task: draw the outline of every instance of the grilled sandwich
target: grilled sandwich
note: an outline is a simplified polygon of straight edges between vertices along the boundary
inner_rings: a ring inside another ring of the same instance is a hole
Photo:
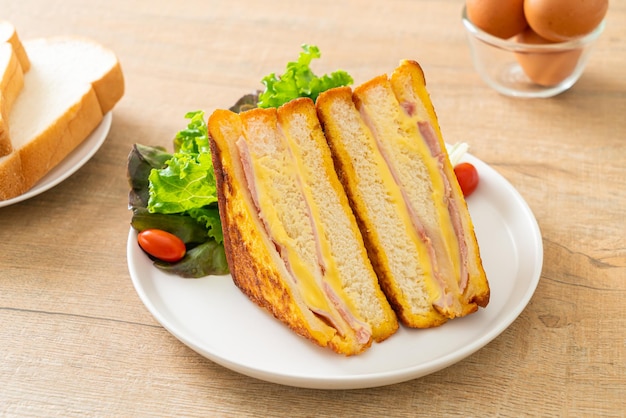
[[[299,98],[276,109],[254,109],[238,114],[225,110],[214,111],[208,122],[218,190],[218,199],[227,258],[235,284],[253,301],[270,312],[296,332],[320,345],[346,355],[360,354],[374,342],[386,339],[398,329],[397,318],[381,289],[365,248],[363,239],[347,197],[334,169],[330,151],[318,120],[314,103],[309,98]]]
[[[355,88],[337,88],[321,94],[317,101],[318,112],[335,160],[339,176],[347,192],[365,239],[368,252],[386,295],[403,323],[409,327],[426,328],[440,325],[450,319],[467,315],[488,304],[490,293],[469,211],[449,160],[435,112],[427,91],[423,71],[415,61],[403,61],[390,76],[381,75]]]
[[[469,211],[449,160],[422,70],[415,61],[403,61],[390,76],[381,75],[353,89],[341,86],[322,93],[314,104],[309,98],[296,99],[276,109],[252,109],[239,114],[226,110],[216,110],[209,118],[208,125],[227,258],[235,284],[255,303],[266,309],[295,332],[340,354],[355,355],[396,333],[399,321],[410,328],[430,328],[469,314],[488,304],[490,293]]]

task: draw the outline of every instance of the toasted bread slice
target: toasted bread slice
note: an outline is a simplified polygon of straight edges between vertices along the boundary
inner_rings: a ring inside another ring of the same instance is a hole
[[[8,22],[4,21],[0,21],[0,157],[7,155],[12,151],[8,121],[9,115],[15,100],[23,88],[23,83],[24,73],[30,68],[30,62],[18,37],[14,26]]]
[[[402,62],[400,66],[394,71],[390,79],[393,90],[399,102],[408,115],[416,120],[423,138],[437,150],[436,158],[441,162],[441,175],[444,180],[446,188],[446,194],[444,198],[448,205],[450,216],[458,242],[461,262],[462,266],[459,272],[458,286],[460,291],[459,296],[462,309],[462,315],[476,311],[480,307],[486,307],[490,298],[490,287],[483,266],[472,220],[464,197],[453,168],[448,158],[447,151],[434,108],[427,90],[424,74],[418,63],[406,60]],[[442,220],[430,226],[432,230],[444,227],[446,221],[445,216]],[[434,138],[427,138],[434,134]]]
[[[421,328],[438,326],[450,319],[468,314],[487,304],[489,292],[468,210],[448,159],[435,114],[425,87],[423,72],[417,63],[405,60],[391,77],[379,76],[357,87],[353,92],[348,88],[333,89],[321,94],[317,101],[318,113],[335,159],[337,168],[359,222],[369,253],[383,289],[404,325]]]
[[[256,109],[237,115],[228,111],[216,111],[210,116],[208,124],[218,188],[218,198],[225,239],[225,248],[233,280],[249,297],[299,334],[319,344],[346,355],[358,354],[370,346],[372,341],[381,341],[397,331],[398,323],[378,284],[346,197],[333,169],[332,160],[317,118],[314,103],[308,99],[298,99],[278,109]]]
[[[0,159],[0,199],[7,199],[20,195],[29,189],[73,150],[98,126],[104,116],[121,98],[124,92],[124,81],[119,61],[111,51],[92,41],[73,38],[51,38],[23,42],[31,64],[30,69],[24,77],[24,88],[16,100],[9,117],[10,135],[13,151]]]
[[[355,316],[370,326],[374,341],[381,341],[387,338],[397,330],[398,326],[395,315],[379,286],[377,277],[372,267],[359,229],[348,199],[335,171],[330,150],[318,120],[314,103],[307,99],[296,99],[286,104],[278,110],[279,121],[290,147],[291,155],[295,157],[309,206],[314,212],[317,241],[323,255],[319,260],[312,260],[312,264],[323,262],[324,274],[327,281],[336,281],[333,285],[337,294],[343,294],[343,299]]]

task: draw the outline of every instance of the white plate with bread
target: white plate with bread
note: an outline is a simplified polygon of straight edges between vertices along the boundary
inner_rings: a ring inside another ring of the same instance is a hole
[[[111,111],[124,94],[124,78],[119,61],[112,51],[92,40],[70,36],[30,39],[22,43],[15,28],[10,22],[0,21],[0,130],[0,207],[10,205],[32,197],[58,184],[84,165],[100,147],[105,139],[111,125]]]
[[[138,245],[135,231],[130,229],[127,245],[128,266],[133,283],[142,301],[159,323],[182,342],[203,356],[234,371],[263,380],[291,386],[324,389],[349,389],[373,387],[397,383],[421,377],[457,363],[485,346],[509,327],[524,310],[534,293],[541,274],[543,258],[542,237],[534,215],[525,201],[512,185],[492,168],[480,160],[468,154],[463,159],[474,164],[480,174],[480,186],[467,200],[481,251],[481,255],[491,290],[491,299],[488,306],[471,315],[451,321],[439,327],[427,329],[411,329],[401,326],[396,334],[359,355],[347,357],[317,346],[299,336],[249,300],[234,284],[230,276],[211,276],[198,279],[186,279],[164,273],[153,266],[151,261]]]
[[[15,197],[5,200],[0,200],[0,208],[18,203],[38,195],[54,187],[65,180],[77,171],[91,159],[100,148],[106,139],[112,122],[112,113],[108,112],[104,117],[102,121],[90,135],[76,148],[57,165],[42,178],[30,189],[26,192]]]

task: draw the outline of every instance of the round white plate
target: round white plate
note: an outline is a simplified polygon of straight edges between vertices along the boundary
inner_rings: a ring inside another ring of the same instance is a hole
[[[474,224],[491,290],[491,299],[488,307],[464,318],[452,320],[439,328],[424,330],[402,328],[387,340],[373,346],[363,354],[348,358],[319,347],[291,332],[288,328],[252,303],[235,287],[230,276],[212,276],[199,279],[184,279],[157,270],[136,243],[136,232],[131,228],[128,238],[127,251],[129,272],[138,295],[157,321],[182,342],[203,356],[234,371],[263,380],[292,386],[326,389],[348,389],[381,386],[414,379],[434,372],[456,363],[480,349],[504,331],[521,313],[533,295],[540,277],[543,259],[542,238],[535,218],[520,194],[497,171],[470,155],[464,157],[479,170],[480,186],[467,200]]]
[[[59,184],[70,176],[83,166],[99,149],[104,142],[110,129],[112,118],[112,113],[108,112],[95,130],[76,148],[54,168],[50,171],[27,192],[14,198],[0,201],[0,207],[8,206],[31,198],[44,192]]]

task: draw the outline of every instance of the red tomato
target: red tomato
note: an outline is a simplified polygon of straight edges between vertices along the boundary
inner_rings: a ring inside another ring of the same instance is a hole
[[[479,181],[478,173],[476,169],[472,164],[464,162],[459,164],[454,167],[454,171],[455,173],[462,191],[465,197],[467,197],[472,194],[478,185]]]
[[[168,262],[175,262],[181,260],[184,256],[186,252],[186,248],[184,242],[176,236],[168,232],[157,229],[146,229],[138,234],[138,243],[143,250],[152,256],[160,260]]]

